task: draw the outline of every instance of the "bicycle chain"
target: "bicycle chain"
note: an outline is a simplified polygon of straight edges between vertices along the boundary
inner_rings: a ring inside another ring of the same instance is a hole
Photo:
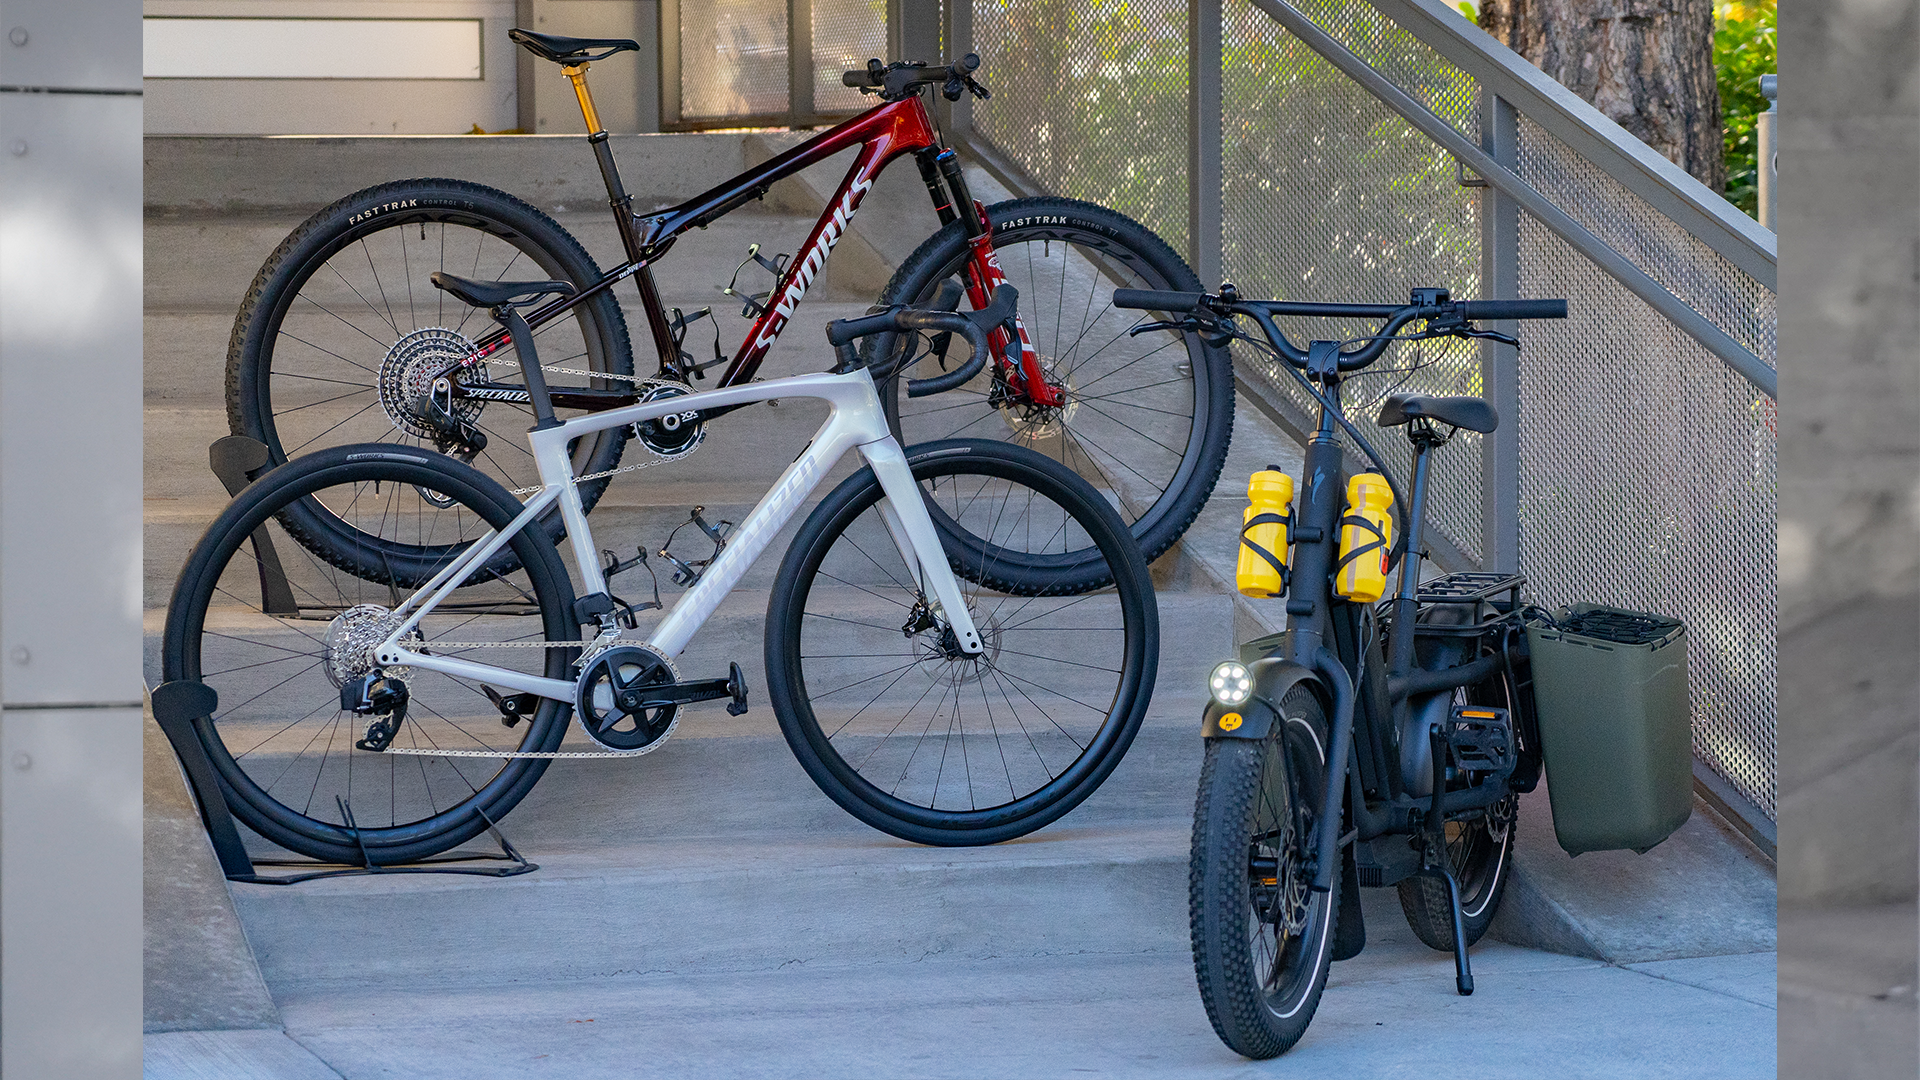
[[[630,751],[548,752],[425,749],[414,747],[387,746],[381,753],[415,756],[517,759],[590,759],[639,757],[649,753],[666,740]],[[487,648],[582,648],[582,654],[576,663],[584,664],[619,640],[616,636],[602,636],[589,643],[536,641],[494,642],[435,642],[433,647],[442,652]],[[641,390],[670,387],[689,389],[685,384],[655,378],[541,365],[542,371],[591,378],[614,379],[631,383]],[[660,455],[647,448],[652,460],[574,477],[571,483],[578,484],[638,471],[681,459],[682,455],[671,457]],[[510,491],[515,497],[544,490],[542,484]],[[488,362],[499,367],[521,367],[519,360],[499,359]]]
[[[650,752],[666,740],[662,739],[647,746],[629,751],[562,751],[540,752],[476,750],[442,750],[388,745],[381,753],[414,756],[481,758],[577,759],[638,757]],[[551,642],[547,641],[483,642],[472,643],[434,642],[434,648],[445,651],[479,648],[547,648],[551,647],[582,648],[582,655],[576,663],[584,664],[620,640],[618,633],[596,637],[592,642]]]
[[[686,384],[656,378],[541,365],[542,372],[625,381],[634,384],[640,392],[651,389],[670,387],[691,390]],[[652,459],[636,464],[624,465],[608,470],[573,477],[571,482],[576,485],[639,471],[672,461],[680,460],[683,455],[667,457],[646,448]],[[515,497],[543,491],[543,485],[534,485],[510,491]],[[511,359],[488,360],[489,365],[504,367],[521,367],[521,362]]]

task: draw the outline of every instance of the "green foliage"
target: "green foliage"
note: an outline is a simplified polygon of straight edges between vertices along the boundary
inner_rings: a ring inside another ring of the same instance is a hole
[[[1758,88],[1760,76],[1777,72],[1776,31],[1776,0],[1729,0],[1715,4],[1714,60],[1722,106],[1725,155],[1728,178],[1726,197],[1750,215],[1757,216],[1758,154],[1756,119],[1770,105]]]

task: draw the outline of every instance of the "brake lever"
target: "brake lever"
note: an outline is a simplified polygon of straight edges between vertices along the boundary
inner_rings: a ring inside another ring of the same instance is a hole
[[[1141,324],[1128,329],[1129,336],[1136,336],[1147,332],[1167,330],[1190,331],[1200,334],[1204,342],[1215,347],[1225,347],[1233,338],[1231,322],[1227,319],[1215,320],[1206,320],[1193,315],[1181,319]]]
[[[1469,326],[1464,326],[1452,332],[1454,336],[1466,338],[1476,338],[1492,340],[1509,346],[1518,347],[1520,343],[1516,337],[1495,331],[1487,330]]]

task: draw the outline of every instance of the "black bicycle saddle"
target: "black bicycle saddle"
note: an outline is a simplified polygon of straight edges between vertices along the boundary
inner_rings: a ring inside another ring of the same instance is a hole
[[[537,297],[550,294],[571,295],[576,291],[570,283],[558,281],[521,281],[517,282],[485,281],[465,278],[442,271],[435,271],[429,276],[432,284],[474,307],[498,307],[517,299]]]
[[[628,39],[592,39],[543,34],[519,28],[513,28],[508,31],[509,38],[538,56],[557,63],[570,64],[599,60],[622,51],[639,51],[639,43]]]
[[[1393,394],[1384,401],[1377,423],[1383,427],[1399,426],[1416,419],[1427,419],[1481,433],[1490,433],[1496,429],[1498,421],[1495,409],[1483,399],[1472,397],[1445,397],[1408,394]]]

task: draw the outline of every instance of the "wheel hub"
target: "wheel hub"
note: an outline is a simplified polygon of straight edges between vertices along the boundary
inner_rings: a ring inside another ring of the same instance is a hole
[[[964,686],[979,681],[995,668],[1001,648],[1001,626],[994,620],[982,620],[975,612],[975,625],[982,641],[982,651],[976,655],[969,655],[961,650],[957,637],[951,627],[942,621],[928,620],[928,624],[914,634],[913,646],[920,670],[934,681],[956,687]]]
[[[476,350],[472,342],[454,330],[429,326],[401,337],[389,350],[380,367],[378,381],[381,404],[395,429],[426,440],[445,440],[449,429],[464,429],[478,419],[483,403],[476,399],[452,396],[447,387],[435,387],[440,373],[472,356]],[[454,378],[486,380],[485,363],[477,363],[456,373]],[[437,407],[448,415],[444,417],[433,416],[429,410]]]
[[[326,654],[324,666],[328,677],[337,688],[371,673],[377,666],[374,655],[376,649],[402,621],[402,617],[385,607],[374,604],[359,604],[348,608],[334,617],[324,635]],[[387,678],[404,679],[410,675],[410,670],[403,667],[385,668]],[[422,642],[417,630],[408,635],[406,640],[409,644]]]
[[[1056,361],[1053,357],[1039,356],[1038,366],[1046,383],[1065,398],[1065,405],[1048,406],[1035,403],[1029,395],[1014,391],[1012,387],[999,384],[998,378],[991,402],[998,410],[1017,439],[1029,443],[1037,443],[1059,436],[1077,415],[1079,404],[1074,381],[1070,376],[1063,381],[1055,378]]]

